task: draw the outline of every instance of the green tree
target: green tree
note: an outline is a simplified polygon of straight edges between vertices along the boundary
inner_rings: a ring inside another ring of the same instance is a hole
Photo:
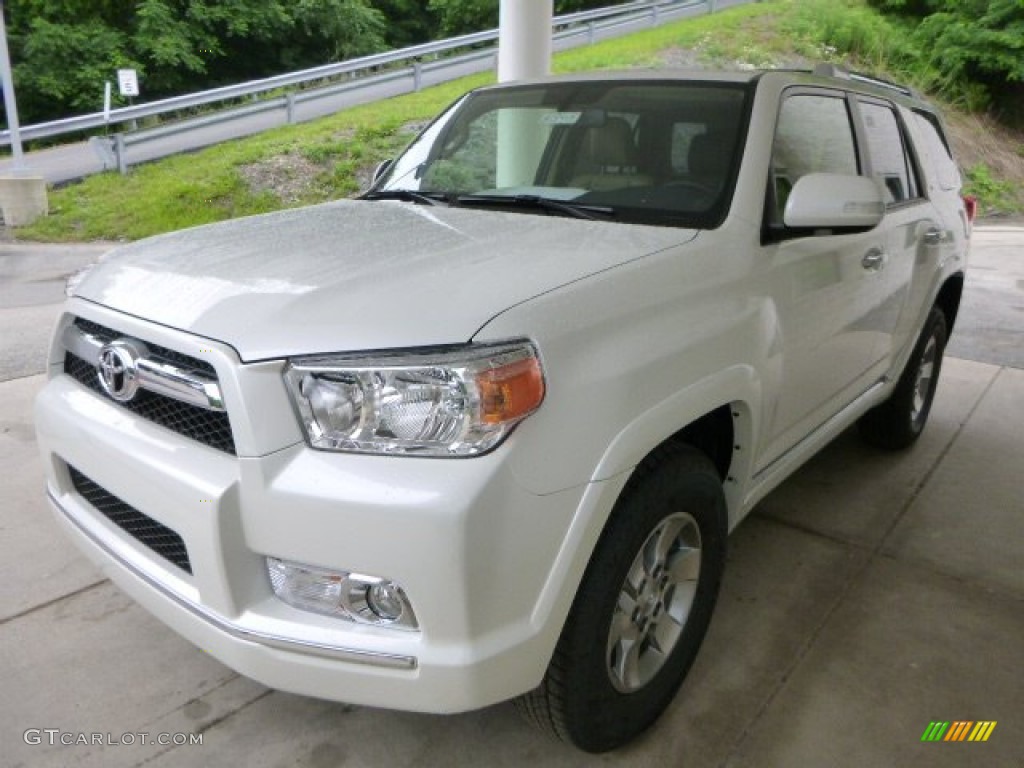
[[[104,82],[112,79],[117,68],[139,66],[130,53],[130,41],[127,35],[96,20],[80,24],[55,23],[40,18],[34,20],[21,41],[21,63],[14,68],[20,113],[30,120],[41,115],[62,115],[68,112],[97,111],[103,106]]]
[[[991,76],[1008,81],[1024,81],[1024,0],[958,0],[944,2],[940,9],[923,19],[917,33],[921,40],[933,40],[933,64],[952,78],[971,78]]]
[[[114,80],[116,68],[138,69],[143,100],[150,100],[324,64],[394,47],[497,27],[500,0],[318,0],[6,0],[11,50],[23,122],[30,123],[100,109],[105,82]],[[555,0],[555,13],[559,14],[608,5],[612,0]]]
[[[967,101],[969,106],[979,108],[993,100],[1003,107],[1020,109],[1021,85],[1024,81],[1024,0],[871,0],[872,5],[885,13],[896,15],[914,23],[910,38],[924,54],[923,65],[933,76],[939,89],[949,97]]]
[[[401,48],[429,41],[439,37],[437,20],[426,3],[419,0],[374,0],[373,6],[387,19],[386,41],[389,48]]]
[[[438,31],[442,37],[454,36],[494,28],[498,25],[499,9],[499,0],[429,0],[428,9],[438,17]]]
[[[367,0],[14,0],[10,3],[10,39],[15,78],[23,120],[27,123],[101,108],[104,83],[113,79],[117,68],[130,67],[139,70],[141,88],[147,100],[332,62],[384,49],[388,22]]]
[[[295,25],[293,34],[298,40],[305,59],[314,64],[341,60],[379,51],[385,48],[385,38],[387,21],[383,14],[364,0],[297,0],[291,7]]]

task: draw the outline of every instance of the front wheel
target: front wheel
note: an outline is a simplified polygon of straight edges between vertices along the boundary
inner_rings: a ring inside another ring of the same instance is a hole
[[[865,440],[875,446],[890,450],[896,450],[908,447],[916,441],[922,432],[927,421],[936,390],[947,337],[947,326],[944,312],[933,307],[897,385],[890,398],[864,415],[858,422],[858,427]]]
[[[696,655],[711,618],[724,566],[727,518],[721,480],[709,458],[689,447],[665,447],[638,468],[622,495],[592,557],[542,685],[517,700],[520,711],[542,729],[588,752],[603,752],[621,746],[650,726],[671,701]]]

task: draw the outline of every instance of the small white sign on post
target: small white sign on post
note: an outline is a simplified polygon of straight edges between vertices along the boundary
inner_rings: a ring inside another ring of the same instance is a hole
[[[127,97],[137,97],[139,94],[138,78],[136,69],[117,69],[117,76],[120,95]]]

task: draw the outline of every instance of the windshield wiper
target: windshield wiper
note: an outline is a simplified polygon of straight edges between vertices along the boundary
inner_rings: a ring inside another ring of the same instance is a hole
[[[435,206],[441,204],[451,205],[452,201],[449,195],[440,192],[418,191],[406,189],[386,189],[375,191],[371,191],[361,195],[359,199],[368,200],[397,200]]]
[[[460,195],[454,198],[454,203],[471,206],[475,205],[516,208],[528,208],[555,212],[577,218],[594,220],[613,217],[617,214],[611,207],[569,202],[533,195],[471,195]]]

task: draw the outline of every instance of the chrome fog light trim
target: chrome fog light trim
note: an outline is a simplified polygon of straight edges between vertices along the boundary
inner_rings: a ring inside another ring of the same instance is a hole
[[[298,609],[327,615],[363,624],[406,630],[418,630],[418,624],[410,602],[401,586],[386,579],[369,575],[329,569],[267,557],[266,562],[271,585],[276,596],[284,602]]]

